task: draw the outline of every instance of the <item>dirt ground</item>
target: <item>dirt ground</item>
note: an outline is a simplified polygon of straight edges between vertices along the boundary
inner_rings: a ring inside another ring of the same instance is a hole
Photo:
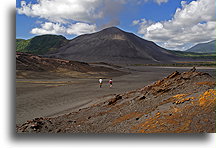
[[[69,79],[57,79],[53,80],[49,79],[16,79],[16,124],[19,125],[27,121],[37,117],[50,117],[55,116],[69,112],[79,110],[79,109],[95,103],[99,101],[98,99],[102,96],[113,94],[117,94],[126,92],[143,87],[163,78],[164,77],[175,71],[183,72],[184,71],[188,71],[192,67],[155,67],[133,66],[130,66],[119,69],[125,71],[130,72],[130,74],[117,77],[112,77],[113,81],[113,87],[109,88],[108,82],[109,78],[105,79],[102,88],[99,88],[98,79],[91,78],[87,79],[82,78],[82,79],[73,78]],[[203,72],[207,72],[213,76],[215,73],[215,68],[206,68],[199,67],[199,71]]]

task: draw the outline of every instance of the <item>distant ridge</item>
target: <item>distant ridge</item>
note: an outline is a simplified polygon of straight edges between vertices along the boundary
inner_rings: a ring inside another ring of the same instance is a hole
[[[125,74],[127,73],[125,72],[124,72],[110,68],[101,66],[93,66],[83,62],[65,60],[61,59],[47,58],[44,57],[31,54],[22,52],[16,52],[16,78],[25,79],[54,79],[63,78],[86,77],[84,78],[91,77],[96,77],[101,76],[106,77],[107,75],[118,76]]]
[[[172,62],[178,59],[178,57],[164,49],[165,48],[160,47],[153,42],[145,40],[135,35],[136,34],[126,32],[116,27],[111,27],[95,33],[82,35],[77,37],[73,39],[64,46],[59,49],[53,54],[48,54],[47,56],[58,58],[88,62],[98,62],[119,63],[161,63]]]
[[[186,51],[186,52],[190,52],[203,53],[216,53],[216,40],[211,41],[206,43],[201,43],[194,46],[187,50]]]

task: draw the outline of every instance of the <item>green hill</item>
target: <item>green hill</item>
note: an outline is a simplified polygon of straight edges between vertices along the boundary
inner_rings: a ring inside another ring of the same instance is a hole
[[[26,52],[36,54],[42,54],[51,53],[58,49],[59,48],[67,44],[68,42],[68,41],[64,36],[58,35],[42,35],[40,36],[36,36],[32,38],[27,40],[21,39],[16,39],[16,51],[19,52]]]
[[[206,43],[204,43],[198,44],[187,50],[185,51],[188,52],[203,53],[216,53],[216,40],[213,40],[213,41]]]

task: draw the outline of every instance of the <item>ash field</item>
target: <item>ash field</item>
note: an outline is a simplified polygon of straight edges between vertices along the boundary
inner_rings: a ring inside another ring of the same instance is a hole
[[[46,79],[40,80],[30,79],[26,80],[20,79],[17,80],[17,113],[16,120],[18,128],[18,132],[52,132],[91,133],[120,133],[124,132],[128,133],[142,131],[142,128],[135,130],[131,130],[132,126],[137,126],[141,123],[148,120],[152,120],[149,124],[145,123],[145,129],[148,125],[153,127],[153,122],[157,122],[157,118],[153,119],[154,115],[159,114],[165,115],[170,114],[174,115],[178,113],[182,115],[177,117],[179,121],[173,119],[173,123],[166,125],[166,119],[164,119],[164,126],[170,126],[170,129],[160,130],[158,126],[156,131],[151,127],[148,132],[158,133],[159,132],[174,132],[171,127],[182,123],[187,117],[191,110],[184,110],[188,106],[199,101],[201,94],[210,91],[210,96],[209,101],[213,99],[211,107],[207,106],[205,107],[211,111],[203,113],[198,112],[202,108],[197,105],[193,112],[193,118],[200,118],[199,121],[202,126],[201,130],[181,130],[184,132],[214,132],[215,122],[215,89],[215,82],[214,78],[206,73],[207,72],[212,75],[215,73],[215,69],[199,69],[196,71],[204,71],[200,74],[196,72],[190,74],[183,82],[180,80],[162,80],[174,71],[181,73],[185,71],[190,71],[190,68],[174,68],[152,67],[128,67],[124,69],[131,73],[120,76],[112,77],[113,81],[113,87],[109,88],[108,82],[109,78],[105,78],[102,88],[99,88],[98,79],[94,78],[90,78],[52,79],[54,80]],[[157,87],[157,91],[152,88],[143,92],[139,90],[155,84],[159,79],[166,83],[171,83],[164,86],[163,84]],[[204,130],[207,125],[213,129],[208,130]],[[182,75],[184,80],[184,74],[179,74],[178,78]],[[174,111],[180,109],[186,112]],[[172,105],[179,100],[179,103]],[[205,122],[210,119],[209,123]],[[121,96],[119,100],[117,96]],[[189,120],[193,120],[192,116]],[[213,114],[210,117],[209,113]],[[168,86],[172,84],[174,86]],[[150,92],[154,90],[156,92]],[[47,122],[51,120],[51,123]],[[180,130],[175,132],[181,132]]]
[[[19,133],[207,133],[211,133],[215,132],[215,97],[216,93],[215,88],[215,59],[203,57],[196,58],[180,56],[158,46],[152,42],[144,40],[134,35],[112,27],[96,33],[80,36],[70,41],[63,41],[62,48],[59,44],[56,51],[44,51],[39,54],[30,52],[27,48],[23,51],[17,50],[16,57],[16,131]],[[102,88],[99,87],[98,78],[103,78]],[[111,89],[108,83],[109,79],[113,79],[113,86]],[[51,36],[40,36],[44,39]]]

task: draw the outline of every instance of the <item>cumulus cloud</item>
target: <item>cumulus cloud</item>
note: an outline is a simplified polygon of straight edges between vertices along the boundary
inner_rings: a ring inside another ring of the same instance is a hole
[[[216,27],[215,9],[214,0],[197,0],[190,3],[183,1],[181,2],[182,6],[181,8],[177,8],[173,18],[167,21],[155,22],[150,21],[143,19],[138,22],[139,28],[138,33],[142,35],[144,39],[152,40],[158,43],[162,46],[169,49],[177,49],[184,50],[186,46],[192,45],[203,42],[209,41],[215,39],[216,30],[215,25]],[[135,23],[139,21],[136,20]],[[131,23],[134,24],[134,22]]]
[[[71,20],[91,23],[96,21],[97,20],[102,19],[105,17],[112,17],[117,16],[121,9],[122,5],[126,3],[126,0],[38,0],[37,3],[31,4],[33,3],[28,3],[28,5],[25,1],[21,1],[21,7],[16,9],[19,14],[22,14],[33,17],[37,17],[45,19],[54,22],[67,23]]]
[[[42,25],[37,28],[33,28],[30,33],[37,34],[44,34],[49,33],[53,34],[58,33],[74,34],[79,35],[85,33],[90,33],[96,30],[97,26],[94,24],[98,24],[98,29],[102,29],[107,27],[116,26],[120,24],[120,19],[119,21],[118,15],[122,9],[123,5],[127,3],[127,0],[39,0],[35,3],[28,3],[23,0],[21,2],[21,7],[17,9],[17,13],[32,17],[36,17],[44,19],[49,22],[39,24]],[[49,26],[49,28],[46,27]]]
[[[28,16],[34,17],[38,17],[46,19],[50,21],[57,22],[65,23],[69,20],[80,21],[90,22],[96,19],[101,18],[103,17],[103,13],[98,10],[98,9],[102,3],[102,1],[98,0],[38,0],[36,4],[28,3],[28,5],[25,1],[21,1],[21,7],[16,9],[19,14],[24,14]]]
[[[41,28],[33,28],[31,31],[32,34],[38,34],[36,35],[47,34],[64,34],[66,29],[66,28],[60,25],[61,24],[55,24],[50,22],[46,22],[43,24],[41,24]]]
[[[66,34],[71,34],[80,35],[88,33],[92,33],[96,31],[96,25],[94,24],[95,25],[91,25],[84,23],[75,23],[77,24],[73,24],[68,27],[66,31],[68,33]]]
[[[38,21],[35,23],[41,26],[31,29],[31,33],[36,34],[44,34],[48,33],[55,34],[63,33],[68,34],[75,34],[77,35],[85,33],[90,33],[96,30],[99,30],[107,27],[116,26],[120,24],[119,15],[125,4],[133,3],[136,2],[141,1],[143,2],[152,1],[158,4],[165,3],[169,0],[132,0],[134,1],[128,0],[38,0],[34,3],[28,3],[24,0],[21,0],[21,7],[17,9],[17,13],[25,15],[30,17],[34,17],[41,18],[41,20],[44,20],[48,22],[44,22]]]
[[[42,23],[40,28],[33,28],[31,31],[32,34],[40,35],[43,34],[67,34],[76,35],[80,35],[88,33],[92,33],[96,31],[96,25],[91,25],[84,23],[78,23],[72,24],[68,26],[64,26],[59,23],[45,22],[43,25]]]

